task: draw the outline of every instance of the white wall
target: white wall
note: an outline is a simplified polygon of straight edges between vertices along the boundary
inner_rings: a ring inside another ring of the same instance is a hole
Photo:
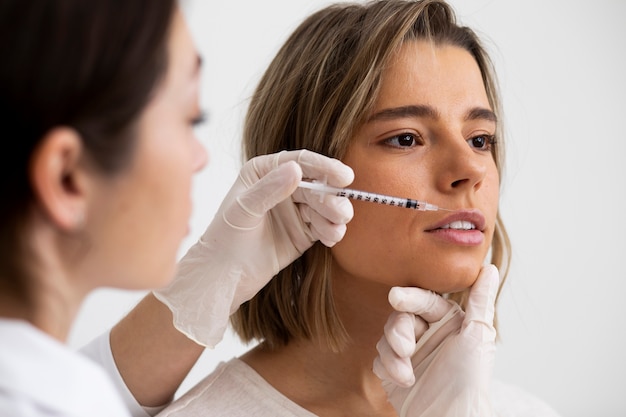
[[[626,254],[625,186],[626,168],[622,160],[626,150],[626,137],[624,131],[626,86],[625,31],[626,3],[620,0],[575,1],[559,0],[494,1],[486,0],[453,0],[461,21],[483,34],[495,59],[503,90],[508,136],[508,165],[502,199],[502,213],[513,240],[514,254],[511,274],[500,305],[501,336],[496,369],[497,377],[515,383],[542,397],[565,416],[626,416],[625,383],[621,377],[626,374],[625,302],[626,278],[621,262]],[[184,243],[181,253],[202,233],[237,173],[239,157],[239,134],[246,101],[264,68],[285,38],[306,15],[330,2],[325,0],[207,1],[188,1],[185,6],[193,33],[204,59],[203,104],[210,113],[209,125],[199,130],[211,154],[211,165],[196,179],[192,233]],[[79,346],[114,324],[143,294],[101,290],[88,299],[71,336],[71,345]],[[221,361],[245,350],[231,334],[215,351],[207,351],[182,389],[188,388]]]

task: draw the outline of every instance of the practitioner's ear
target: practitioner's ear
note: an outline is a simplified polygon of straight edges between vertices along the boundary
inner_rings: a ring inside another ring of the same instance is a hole
[[[53,223],[63,231],[74,231],[82,229],[87,211],[87,194],[88,176],[84,164],[84,147],[80,136],[75,130],[68,127],[58,127],[49,131],[34,151],[29,169],[29,173],[35,197],[44,214]]]

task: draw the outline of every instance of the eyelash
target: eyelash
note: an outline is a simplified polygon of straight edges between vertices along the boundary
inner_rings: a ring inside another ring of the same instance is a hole
[[[194,127],[196,127],[204,123],[207,119],[207,115],[205,111],[201,111],[199,115],[198,115],[192,119],[191,118],[190,124]]]
[[[422,138],[420,136],[412,133],[402,133],[386,139],[382,142],[389,146],[396,148],[409,148],[422,144],[417,140]],[[477,146],[478,150],[483,151],[490,151],[497,141],[495,135],[483,134],[471,137],[465,141],[472,147],[472,142],[480,138],[484,138],[484,144],[481,146]],[[411,145],[407,146],[403,146],[399,144],[392,144],[393,140],[394,141],[404,140],[408,138],[412,141]]]

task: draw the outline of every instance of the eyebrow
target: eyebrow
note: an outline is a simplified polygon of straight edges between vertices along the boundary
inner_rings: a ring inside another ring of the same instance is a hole
[[[401,118],[430,118],[435,119],[439,118],[439,114],[435,109],[430,106],[422,105],[411,105],[405,106],[384,109],[370,116],[367,121],[371,122],[379,120],[391,120]]]
[[[491,110],[486,108],[476,107],[470,110],[466,115],[465,119],[466,121],[475,120],[485,120],[497,123],[497,117],[495,113]]]
[[[438,111],[432,107],[427,105],[410,105],[384,109],[375,113],[368,118],[367,123],[379,120],[391,120],[401,118],[424,118],[437,119],[441,117]],[[466,114],[464,120],[468,121],[473,120],[485,120],[497,123],[497,117],[493,111],[489,109],[480,107],[476,107],[469,110]]]

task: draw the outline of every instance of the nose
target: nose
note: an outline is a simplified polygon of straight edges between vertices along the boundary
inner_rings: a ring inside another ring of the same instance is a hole
[[[448,141],[441,152],[441,156],[440,163],[441,171],[438,177],[439,187],[445,192],[451,192],[470,189],[476,191],[480,189],[483,184],[486,175],[488,171],[488,164],[493,162],[490,152],[474,150],[463,138]]]

